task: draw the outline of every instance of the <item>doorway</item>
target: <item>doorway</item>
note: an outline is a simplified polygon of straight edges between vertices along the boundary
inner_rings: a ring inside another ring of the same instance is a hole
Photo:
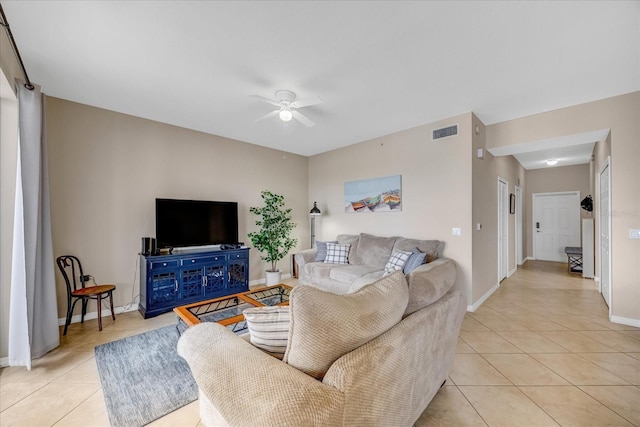
[[[507,181],[499,177],[498,180],[498,283],[508,277],[508,212],[509,206],[508,185]]]
[[[600,243],[599,247],[600,269],[600,291],[606,304],[610,309],[610,265],[611,261],[610,254],[611,204],[610,195],[610,159],[608,156],[599,172],[599,192],[600,196],[599,211],[599,233]]]
[[[564,249],[568,246],[580,246],[580,230],[579,191],[574,192],[546,193],[533,193],[533,246],[535,259],[540,260],[560,262],[566,262],[567,258]]]
[[[515,206],[516,212],[515,211],[516,219],[515,234],[516,256],[516,261],[517,265],[522,265],[524,260],[523,259],[523,241],[522,230],[523,232],[522,223],[522,192],[520,186],[515,186],[516,208]]]

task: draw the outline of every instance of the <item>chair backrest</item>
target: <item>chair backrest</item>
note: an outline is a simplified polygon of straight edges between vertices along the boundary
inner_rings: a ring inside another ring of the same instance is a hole
[[[57,264],[63,276],[66,283],[67,290],[69,294],[79,288],[85,288],[84,275],[81,264],[78,258],[72,255],[63,255],[56,259]]]

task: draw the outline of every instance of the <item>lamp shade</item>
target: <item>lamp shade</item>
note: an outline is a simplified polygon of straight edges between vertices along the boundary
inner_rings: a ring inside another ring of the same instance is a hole
[[[314,206],[313,207],[310,211],[310,215],[315,216],[321,215],[321,212],[317,206],[317,202],[314,202]]]

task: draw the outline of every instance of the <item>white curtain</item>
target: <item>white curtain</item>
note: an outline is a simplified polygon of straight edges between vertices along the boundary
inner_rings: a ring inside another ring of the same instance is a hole
[[[31,370],[31,360],[41,356],[59,345],[59,334],[51,230],[46,142],[45,131],[44,97],[39,86],[32,90],[25,89],[24,82],[18,81],[19,137],[12,271],[9,322],[9,364],[13,366],[25,366]]]

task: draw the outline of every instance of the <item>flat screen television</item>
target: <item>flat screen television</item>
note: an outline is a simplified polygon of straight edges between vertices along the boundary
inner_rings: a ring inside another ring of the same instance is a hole
[[[158,248],[169,247],[180,247],[201,246],[223,244],[234,244],[238,242],[238,209],[237,202],[206,201],[168,199],[156,199],[156,237]]]

